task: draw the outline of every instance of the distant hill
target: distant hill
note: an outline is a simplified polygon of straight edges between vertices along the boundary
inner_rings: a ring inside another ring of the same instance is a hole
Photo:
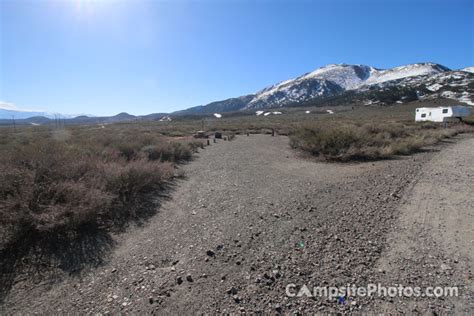
[[[164,113],[157,113],[146,115],[140,116],[136,116],[123,112],[113,116],[105,116],[101,117],[89,116],[84,115],[71,118],[67,118],[61,119],[61,122],[68,124],[102,124],[133,121],[140,120],[159,120],[168,114]],[[22,119],[17,119],[17,116],[15,116],[15,120],[16,124],[21,125],[51,125],[56,124],[55,118],[50,118],[42,116],[35,116]],[[6,118],[0,118],[0,125],[12,125],[12,120],[11,116]]]
[[[333,64],[322,67],[298,77],[269,86],[255,93],[202,105],[171,113],[153,113],[148,115],[136,116],[123,112],[114,116],[100,117],[80,116],[63,120],[68,124],[100,124],[141,120],[169,121],[176,117],[184,118],[208,115],[212,113],[247,112],[263,109],[298,106],[351,105],[375,105],[407,102],[419,99],[442,98],[452,99],[467,104],[474,105],[474,66],[454,71],[442,65],[428,62],[413,64],[387,69],[379,69],[371,66],[363,65]],[[19,112],[6,109],[0,109],[0,124],[12,124],[12,114],[18,124],[54,124],[54,117],[49,119],[47,113],[39,112]],[[24,116],[33,116],[28,119]]]
[[[240,97],[236,98],[232,98],[221,101],[213,102],[207,105],[203,106],[198,106],[194,107],[181,111],[174,112],[173,114],[177,115],[184,114],[199,114],[219,112],[231,112],[240,110],[244,108],[254,97],[254,95],[247,95]]]
[[[10,121],[13,117],[16,119],[23,119],[40,116],[45,117],[49,117],[48,113],[44,112],[23,111],[21,111],[5,109],[0,108],[0,119],[10,119]]]

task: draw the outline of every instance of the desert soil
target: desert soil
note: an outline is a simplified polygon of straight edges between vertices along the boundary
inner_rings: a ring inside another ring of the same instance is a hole
[[[32,285],[28,277],[18,277],[0,309],[0,313],[185,313],[268,312],[272,313],[339,312],[452,312],[473,313],[473,281],[472,270],[474,238],[473,219],[474,138],[462,137],[451,143],[439,146],[432,151],[398,159],[367,163],[331,164],[303,159],[288,147],[288,138],[263,135],[239,136],[232,142],[221,141],[202,150],[195,161],[183,167],[188,178],[179,181],[170,198],[161,205],[159,212],[142,227],[130,227],[126,232],[115,237],[116,245],[100,266],[84,270],[76,276],[62,275],[59,282],[44,281]],[[291,283],[301,286],[344,286],[348,284],[364,286],[370,283],[380,283],[387,286],[398,284],[417,286],[460,286],[460,296],[452,298],[410,298],[350,297],[343,301],[321,297],[287,297],[285,287]]]

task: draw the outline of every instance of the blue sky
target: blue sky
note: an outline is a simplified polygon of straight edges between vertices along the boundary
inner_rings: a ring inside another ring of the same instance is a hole
[[[433,61],[454,69],[474,65],[474,0],[413,0],[359,1],[353,0],[289,1],[169,1],[55,0],[0,0],[0,102],[11,103],[22,109],[36,109],[64,113],[86,113],[96,115],[112,115],[123,111],[135,114],[167,112],[255,92],[268,85],[303,74],[330,63],[364,64],[385,68],[416,62]]]

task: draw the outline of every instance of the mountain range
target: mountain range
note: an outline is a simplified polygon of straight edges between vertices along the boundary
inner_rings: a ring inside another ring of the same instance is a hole
[[[168,120],[175,116],[246,111],[252,111],[264,109],[297,106],[322,106],[330,100],[332,105],[345,104],[351,103],[357,105],[383,104],[400,103],[417,99],[436,98],[447,98],[454,99],[467,104],[474,105],[474,67],[469,67],[459,70],[452,70],[442,65],[428,62],[412,64],[388,69],[379,69],[371,66],[363,65],[333,64],[322,67],[298,77],[272,85],[261,90],[256,93],[214,102],[169,114],[163,113],[156,113],[143,116],[135,116],[125,113],[109,117],[95,117],[83,116],[67,119],[72,123],[106,123],[135,120],[158,120],[164,118]],[[0,123],[11,121],[12,114],[19,118],[26,113],[16,114],[9,110],[0,110]],[[29,118],[19,121],[41,124],[49,119],[38,113],[34,113],[33,118]]]
[[[456,87],[452,94],[445,93],[444,97],[448,96],[463,98],[464,101],[474,101],[472,84],[474,80],[473,67],[469,67],[458,71],[453,71],[446,67],[435,63],[419,63],[388,69],[380,69],[370,66],[363,65],[331,64],[293,79],[287,80],[265,88],[253,94],[211,103],[207,105],[194,107],[177,113],[202,113],[223,112],[243,110],[254,110],[288,106],[309,105],[311,102],[321,104],[324,100],[338,98],[346,100],[348,95],[359,96],[354,99],[360,101],[363,93],[368,98],[365,103],[378,103],[373,99],[378,91],[388,95],[391,88],[393,93],[400,93],[400,87],[406,93],[412,95],[434,96],[437,92],[428,89],[423,85],[427,83],[436,84],[431,81],[440,81],[440,85],[448,89]],[[469,94],[458,95],[460,89]]]

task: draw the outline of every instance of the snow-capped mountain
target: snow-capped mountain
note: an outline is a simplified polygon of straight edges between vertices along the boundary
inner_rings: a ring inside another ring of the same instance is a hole
[[[257,93],[251,101],[246,105],[245,109],[255,109],[271,107],[284,106],[291,102],[303,102],[308,99],[319,97],[326,97],[338,94],[344,91],[345,89],[331,81],[317,78],[311,78],[301,79],[297,78],[297,79],[284,82],[265,89]]]
[[[427,75],[432,75],[450,70],[446,67],[432,63],[420,63],[410,65],[402,66],[386,70],[378,69],[370,66],[362,65],[332,64],[318,69],[295,79],[288,80],[264,89],[256,93],[255,97],[249,103],[246,107],[248,109],[281,106],[287,105],[291,103],[296,103],[303,102],[316,97],[329,97],[337,95],[345,91],[359,89],[364,86],[372,85],[403,78]]]
[[[463,71],[467,72],[474,73],[474,67],[467,67],[460,70]]]
[[[375,71],[363,84],[366,85],[378,84],[383,82],[395,80],[404,78],[413,77],[419,76],[432,75],[447,71],[450,71],[450,69],[441,65],[432,63],[421,63],[419,64],[414,64],[392,68],[393,69]]]
[[[217,109],[221,112],[243,110],[248,110],[300,105],[305,105],[309,102],[320,101],[330,98],[340,98],[347,102],[349,94],[352,98],[358,98],[365,104],[378,103],[374,98],[381,98],[388,102],[397,98],[412,99],[430,95],[439,97],[458,96],[460,101],[467,100],[474,101],[473,96],[467,87],[474,80],[469,72],[472,67],[453,72],[447,67],[434,63],[418,63],[387,69],[379,69],[371,66],[363,65],[333,64],[322,67],[299,77],[281,82],[263,89],[255,93],[238,98],[234,98],[216,102],[182,111],[179,113],[212,113]],[[450,75],[464,77],[462,83],[458,83],[457,90],[463,90],[451,94],[445,91],[443,95],[439,95],[437,91],[432,91],[422,83],[426,82],[434,86],[438,80],[439,85],[450,88],[446,80]],[[372,99],[361,100],[364,93],[370,95]],[[395,94],[389,98],[390,93]],[[464,93],[460,98],[459,93]]]

